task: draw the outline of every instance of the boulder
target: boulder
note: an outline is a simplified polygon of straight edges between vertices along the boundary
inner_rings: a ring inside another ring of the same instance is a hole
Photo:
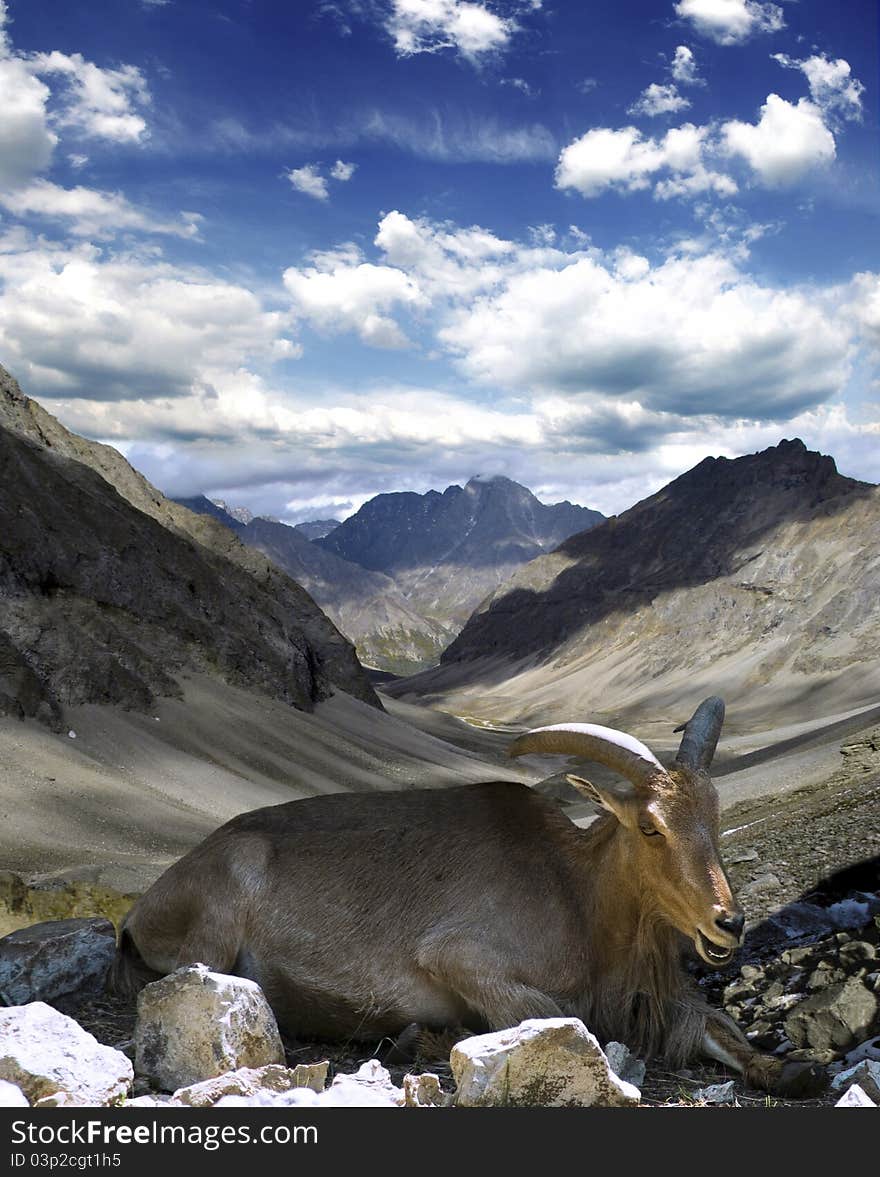
[[[200,1107],[212,1106],[225,1096],[253,1096],[260,1092],[281,1093],[300,1088],[307,1088],[316,1093],[324,1090],[329,1063],[325,1061],[315,1064],[307,1065],[301,1064],[292,1069],[275,1064],[255,1069],[242,1068],[196,1084],[181,1088],[174,1092],[174,1099],[187,1106]]]
[[[831,1082],[832,1090],[844,1090],[854,1083],[858,1085],[871,1099],[880,1102],[880,1061],[865,1059],[837,1074]]]
[[[44,922],[14,931],[0,940],[0,1001],[8,1005],[22,1005],[37,1001],[49,1002],[66,994],[89,988],[101,988],[115,952],[116,939],[114,926],[109,920],[95,917]]]
[[[870,1107],[875,1108],[878,1106],[862,1089],[859,1085],[855,1084],[846,1091],[846,1092],[835,1104],[836,1107]]]
[[[516,1027],[467,1039],[457,1044],[452,1050],[450,1062],[457,1085],[455,1104],[460,1106],[634,1106],[640,1102],[640,1090],[615,1075],[596,1038],[579,1019],[571,1018],[528,1019]]]
[[[866,1034],[878,1010],[877,997],[866,988],[859,979],[853,978],[816,993],[795,1007],[785,1018],[785,1032],[790,1041],[801,1047],[811,1047],[816,1050],[845,1050]]]
[[[72,1019],[40,1001],[24,1005],[0,1009],[0,1078],[17,1085],[32,1104],[45,1100],[70,1106],[96,1106],[116,1104],[127,1094],[133,1078],[132,1063],[121,1052],[101,1044]]]
[[[243,1068],[255,1068],[284,1063],[284,1053],[275,1017],[259,986],[252,980],[211,972],[204,964],[185,967],[145,987],[138,996],[138,1014],[135,1035],[135,1069],[163,1090],[173,1091]]]

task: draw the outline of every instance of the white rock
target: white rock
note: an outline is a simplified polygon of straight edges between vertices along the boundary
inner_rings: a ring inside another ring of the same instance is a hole
[[[184,1105],[198,1107],[212,1106],[225,1096],[252,1096],[262,1092],[278,1094],[301,1088],[307,1088],[316,1093],[323,1091],[330,1062],[325,1061],[309,1065],[301,1064],[292,1069],[275,1064],[256,1069],[242,1068],[196,1084],[181,1088],[174,1092],[174,1098]]]
[[[403,1107],[405,1097],[403,1090],[395,1087],[388,1072],[375,1060],[369,1060],[363,1064],[355,1074],[337,1075],[330,1087],[319,1094],[305,1087],[277,1094],[266,1090],[247,1095],[227,1095],[218,1100],[214,1107],[270,1106],[275,1107],[299,1106],[320,1107]]]
[[[251,980],[211,972],[203,963],[183,968],[145,987],[138,996],[138,1017],[135,1035],[135,1070],[166,1091],[173,1091],[244,1067],[251,1068],[284,1063],[284,1053],[275,1017],[259,986]]]
[[[595,1037],[579,1019],[572,1018],[529,1019],[516,1027],[464,1040],[453,1047],[450,1062],[457,1085],[455,1103],[460,1106],[632,1106],[640,1102],[640,1091],[614,1074]]]
[[[132,1063],[121,1052],[101,1044],[73,1020],[42,1002],[0,1009],[0,1078],[18,1085],[32,1104],[49,1097],[64,1096],[62,1102],[79,1106],[98,1106],[117,1103],[128,1093],[133,1077]]]
[[[30,1106],[28,1099],[25,1096],[20,1087],[13,1083],[4,1080],[0,1080],[0,1107],[26,1107]]]
[[[870,1098],[880,1101],[880,1062],[872,1059],[864,1059],[853,1066],[842,1071],[835,1076],[831,1083],[832,1090],[845,1090],[851,1083],[856,1083]]]
[[[722,1084],[709,1085],[694,1092],[692,1097],[695,1101],[718,1105],[734,1103],[734,1081],[730,1080]]]
[[[869,1107],[876,1108],[878,1105],[871,1099],[867,1095],[858,1084],[853,1084],[837,1102],[834,1107]]]

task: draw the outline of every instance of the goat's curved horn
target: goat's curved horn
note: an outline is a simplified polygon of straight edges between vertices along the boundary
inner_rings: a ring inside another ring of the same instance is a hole
[[[507,752],[512,757],[534,753],[565,754],[600,763],[619,773],[636,785],[645,785],[659,772],[665,774],[665,770],[651,751],[637,739],[623,732],[598,725],[572,723],[539,728],[523,734],[513,741]]]
[[[708,772],[713,758],[724,720],[725,706],[723,699],[714,695],[706,699],[701,703],[689,721],[673,730],[684,732],[676,759],[679,764],[692,769]]]

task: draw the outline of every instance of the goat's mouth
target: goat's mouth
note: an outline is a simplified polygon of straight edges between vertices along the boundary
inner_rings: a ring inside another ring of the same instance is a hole
[[[699,928],[694,942],[701,957],[708,963],[718,966],[726,964],[732,959],[734,952],[734,947],[720,945],[708,939]]]

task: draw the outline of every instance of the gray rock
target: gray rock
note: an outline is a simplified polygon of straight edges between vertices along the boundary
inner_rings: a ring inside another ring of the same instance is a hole
[[[856,1083],[835,1103],[835,1107],[870,1107],[874,1108],[878,1106]]]
[[[853,1064],[864,1059],[872,1059],[880,1061],[880,1035],[867,1040],[861,1043],[846,1055],[846,1063]]]
[[[732,1104],[735,1098],[734,1093],[734,1081],[730,1080],[722,1084],[709,1085],[694,1092],[692,1098],[696,1101],[717,1105]]]
[[[243,1068],[258,1068],[275,1063],[284,1064],[284,1053],[275,1018],[259,986],[251,980],[211,972],[204,964],[183,968],[145,987],[138,996],[138,1018],[135,1034],[136,1070],[164,1090],[172,1091]]]
[[[625,1044],[613,1041],[606,1044],[604,1051],[613,1072],[620,1078],[631,1084],[639,1089],[644,1081],[646,1071],[646,1064],[640,1059],[635,1056]]]
[[[101,1044],[73,1020],[42,1002],[0,1009],[0,1078],[18,1085],[33,1105],[42,1100],[73,1106],[98,1106],[118,1103],[128,1093],[133,1077],[131,1061],[119,1052]]]
[[[30,1107],[29,1102],[19,1086],[5,1080],[0,1080],[0,1107]]]
[[[864,1059],[855,1065],[844,1070],[837,1074],[830,1084],[833,1090],[843,1090],[853,1083],[857,1084],[868,1096],[876,1101],[880,1102],[880,1061]]]
[[[811,1047],[817,1050],[845,1050],[866,1034],[877,1012],[878,1005],[877,998],[857,979],[851,979],[814,994],[792,1010],[785,1019],[785,1030],[788,1038],[799,1047]]]
[[[83,989],[102,987],[115,951],[116,938],[113,924],[107,919],[95,917],[44,922],[14,931],[0,940],[0,998],[6,1005],[22,1005],[37,1001],[49,1002],[61,996]]]
[[[453,1048],[449,1061],[457,1084],[455,1103],[459,1106],[634,1106],[640,1102],[640,1091],[615,1075],[596,1038],[579,1019],[572,1018],[529,1019],[516,1027],[464,1040]]]
[[[252,1096],[260,1092],[281,1093],[300,1088],[308,1088],[314,1092],[319,1093],[324,1090],[329,1063],[324,1061],[316,1064],[300,1065],[293,1069],[275,1064],[257,1068],[242,1068],[196,1084],[181,1088],[174,1092],[174,1099],[183,1105],[197,1107],[210,1107],[226,1096]]]

